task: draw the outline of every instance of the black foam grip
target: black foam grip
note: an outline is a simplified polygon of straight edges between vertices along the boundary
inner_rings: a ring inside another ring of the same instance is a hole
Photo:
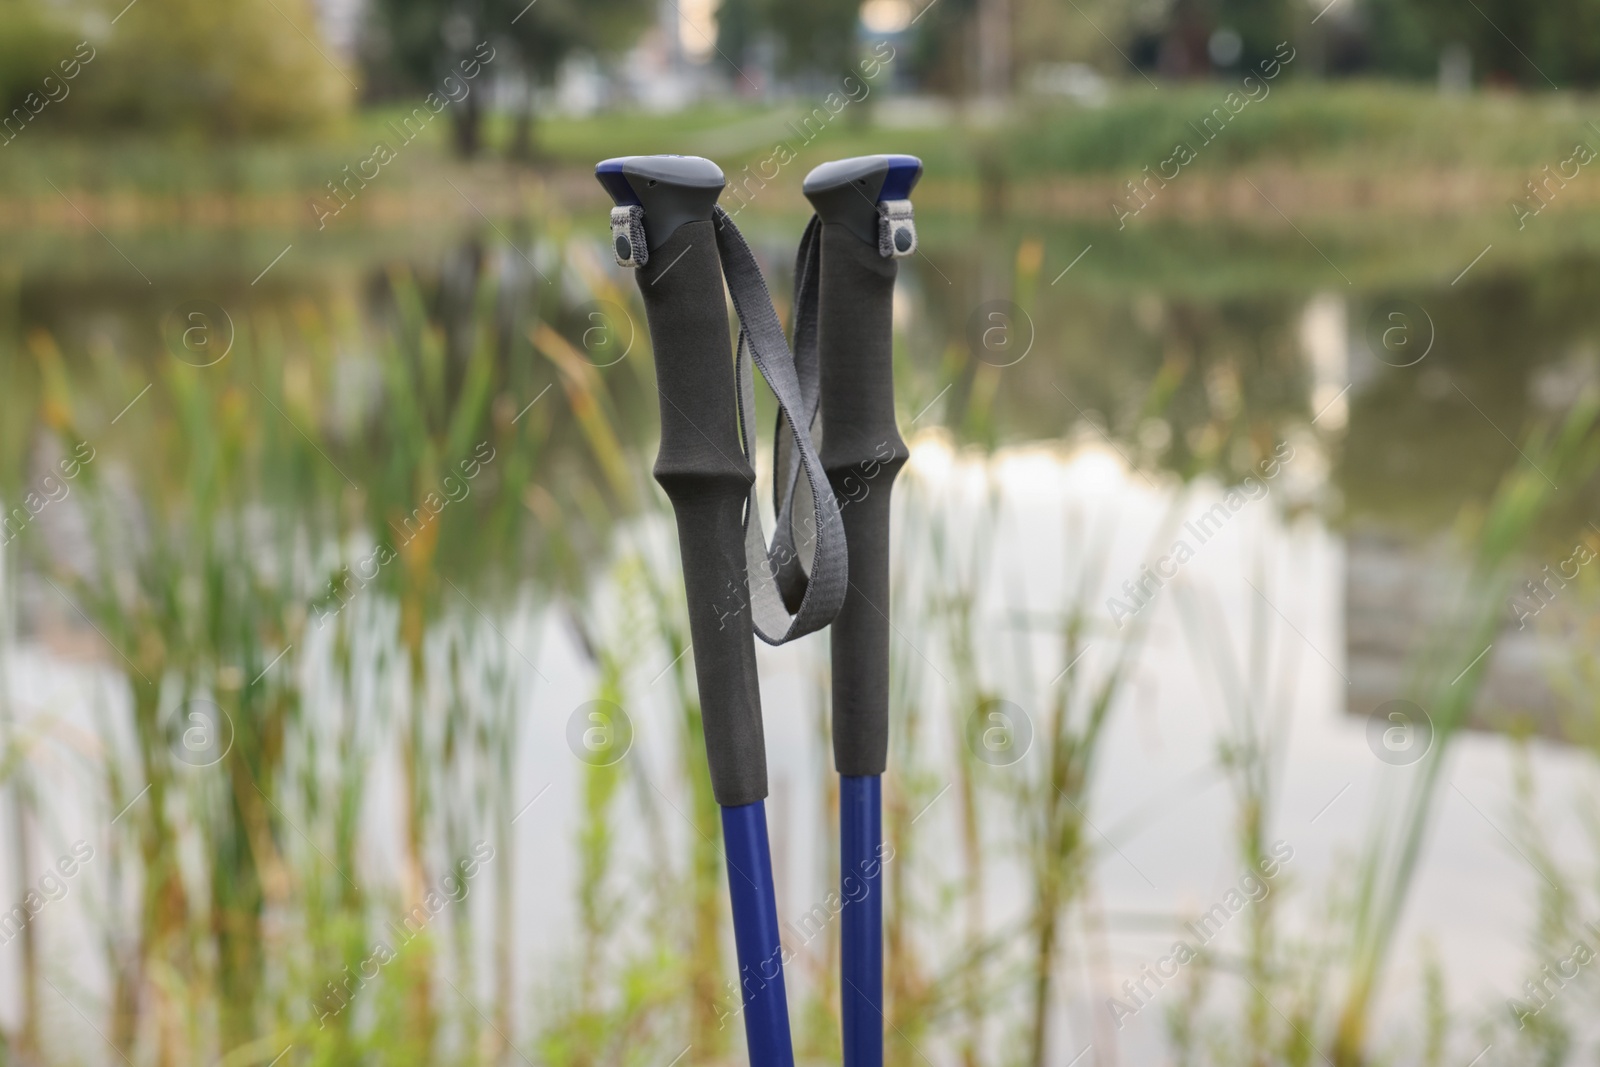
[[[755,474],[741,451],[735,399],[735,378],[722,274],[712,221],[684,222],[637,273],[654,348],[662,435],[653,475],[672,502],[676,518],[686,590],[695,669],[714,795],[721,806],[739,806],[765,799],[768,789],[760,699],[755,660],[742,517]]]
[[[848,548],[849,590],[831,630],[834,756],[837,772],[849,776],[878,775],[885,770],[888,738],[889,590],[890,500],[892,482],[909,454],[897,430],[893,404],[892,303],[897,261],[885,257],[842,224],[823,225],[818,334],[823,422],[822,462],[841,507]]]

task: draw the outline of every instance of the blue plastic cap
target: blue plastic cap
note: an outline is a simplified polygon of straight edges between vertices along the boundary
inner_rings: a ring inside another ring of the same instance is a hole
[[[649,248],[653,250],[668,240],[677,229],[686,222],[711,220],[717,199],[726,183],[724,174],[715,163],[702,157],[664,154],[617,157],[602,161],[595,168],[596,178],[619,207],[639,207],[645,209],[644,227]]]
[[[596,165],[595,174],[597,179],[611,197],[617,206],[629,206],[641,204],[639,198],[624,174],[624,165],[629,157],[615,157],[603,161]]]
[[[920,159],[914,156],[893,154],[886,157],[889,168],[878,196],[878,202],[908,199],[913,188],[920,178],[923,168]]]

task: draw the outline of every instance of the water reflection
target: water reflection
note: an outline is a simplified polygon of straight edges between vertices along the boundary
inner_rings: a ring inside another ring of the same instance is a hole
[[[1400,593],[1389,577],[1402,572],[1417,582],[1444,563],[1436,543],[1466,504],[1483,501],[1507,470],[1526,462],[1515,443],[1599,376],[1600,314],[1590,296],[1600,279],[1600,261],[1564,255],[1511,273],[1483,269],[1458,284],[1383,286],[1366,291],[1288,284],[1262,290],[1257,262],[1301,255],[1251,236],[1173,230],[1170,249],[1118,246],[1115,234],[1079,227],[1032,235],[1002,226],[952,244],[933,222],[926,254],[905,264],[897,313],[901,407],[917,429],[944,424],[963,442],[988,445],[1056,439],[1105,441],[1132,466],[1189,480],[1203,475],[1238,484],[1291,432],[1315,431],[1332,468],[1321,491],[1294,502],[1352,530],[1347,647],[1356,681],[1352,712],[1390,690],[1412,634],[1439,605],[1417,590]],[[516,221],[444,242],[432,231],[405,260],[446,349],[440,387],[448,398],[461,393],[478,331],[488,330],[495,361],[519,374],[527,397],[541,396],[579,373],[614,406],[613,431],[637,468],[649,451],[653,422],[649,366],[629,288],[590,236],[558,240]],[[207,241],[142,287],[61,256],[12,280],[2,324],[14,353],[41,331],[54,338],[70,364],[94,348],[147,364],[167,357],[161,330],[175,309],[202,300],[242,322],[279,316],[301,326],[316,317],[357,320],[343,344],[359,346],[361,331],[392,330],[401,316],[391,284],[398,243],[392,234],[281,262],[259,290],[247,277],[257,262],[241,251],[229,262]],[[569,404],[550,403],[535,416],[552,420],[546,478],[530,486],[531,502],[548,534],[585,515],[593,533],[550,541],[558,575],[603,543],[607,516],[638,501],[587,439]],[[1516,697],[1552,733],[1553,699],[1530,652],[1516,652],[1526,626],[1505,641],[1489,690],[1497,704]],[[1237,285],[1164,285],[1165,265],[1141,278],[1128,262],[1196,259],[1206,244],[1226,250]],[[1558,554],[1585,530],[1597,493],[1571,493],[1563,511],[1535,533],[1537,552]],[[336,347],[342,403],[360,408],[379,372],[368,355]],[[548,322],[587,367],[563,377],[561,360],[528,339],[539,320]],[[778,293],[787,292],[790,253],[781,239],[762,232],[758,244]]]

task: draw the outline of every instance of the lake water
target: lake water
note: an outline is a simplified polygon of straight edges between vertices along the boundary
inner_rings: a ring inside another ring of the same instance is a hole
[[[920,709],[916,831],[925,853],[913,873],[929,894],[963,880],[957,746],[972,692],[1004,697],[1042,730],[1053,685],[1103,679],[1134,625],[1148,638],[1110,716],[1087,793],[1093,875],[1068,924],[1050,1062],[1155,1062],[1175,989],[1163,989],[1118,1029],[1106,1002],[1240,881],[1235,795],[1218,753],[1243,679],[1271,741],[1269,838],[1292,851],[1272,889],[1287,932],[1314,938],[1374,824],[1390,818],[1420,764],[1379,758],[1369,716],[1405,693],[1407,665],[1468,574],[1460,517],[1480,513],[1503,477],[1535,463],[1518,446],[1600,377],[1600,260],[1562,248],[1467,263],[1469,253],[1425,268],[1384,241],[1177,226],[1128,236],[1104,225],[974,227],[933,214],[897,294],[899,412],[914,456],[897,486],[896,705]],[[512,931],[482,893],[462,907],[516,947],[513,1026],[525,1037],[577,954],[585,768],[568,749],[570,716],[597,693],[596,640],[637,654],[621,666],[636,780],[616,816],[619,885],[646,885],[650,857],[692,849],[695,830],[677,763],[670,648],[625,634],[638,623],[628,559],[671,581],[676,557],[659,497],[607,509],[571,488],[602,477],[566,390],[543,362],[518,372],[553,426],[533,476],[542,550],[550,523],[571,523],[572,545],[519,588],[476,559],[433,616],[438,636],[510,673],[500,689],[461,688],[465,702],[507,700],[515,719]],[[235,323],[354,319],[350,338],[396,314],[383,267],[408,262],[450,347],[485,272],[514,292],[565,255],[631,296],[631,279],[608,263],[597,227],[564,241],[512,222],[476,233],[377,232],[319,244],[302,235],[121,239],[126,264],[89,237],[28,236],[1,286],[14,389],[38,389],[24,365],[34,331],[52,334],[105,441],[93,462],[109,473],[165,460],[157,441],[118,437],[110,417],[129,400],[172,411],[172,392],[114,394],[88,354],[99,344],[156,382],[171,351],[173,308],[211,300]],[[1415,1050],[1426,945],[1447,977],[1462,1063],[1484,1047],[1471,1035],[1542,963],[1531,945],[1544,883],[1527,856],[1512,786],[1521,753],[1539,790],[1536,819],[1565,863],[1593,856],[1578,804],[1595,783],[1592,755],[1569,741],[1572,698],[1557,679],[1580,657],[1595,590],[1592,574],[1564,589],[1527,629],[1508,610],[1489,647],[1473,728],[1452,743],[1437,808],[1376,1012],[1380,1046]],[[10,553],[6,587],[17,624],[5,657],[14,739],[29,738],[34,871],[82,840],[111,843],[121,820],[98,783],[133,743],[124,660],[48,582],[40,560],[74,561],[82,520],[71,497],[40,517],[43,542]],[[828,758],[818,715],[827,644],[819,637],[759,651],[773,787],[769,807],[784,920],[824,897]],[[403,885],[406,847],[396,812],[403,785],[381,695],[404,672],[380,664],[363,701],[338,689],[336,642],[311,628],[288,663],[312,730],[346,716],[373,716],[353,884]],[[102,935],[129,906],[126,887],[91,861],[39,921],[51,968],[70,971],[73,1001],[91,1013],[110,996]],[[987,862],[982,922],[1016,939],[1031,896],[1012,788],[1042,772],[1047,748],[1038,737],[1014,765],[978,767]],[[628,469],[642,473],[653,455],[654,416],[642,336],[623,363],[599,369]],[[1594,489],[1565,486],[1518,556],[1526,577],[1600,539]],[[959,955],[963,912],[929,901],[914,933],[930,973]],[[360,409],[383,353],[338,341],[307,356],[347,361],[333,405]],[[750,227],[778,293],[787,288],[786,219]],[[4,433],[26,483],[50,454],[36,428]],[[20,1018],[20,949],[0,946],[0,1014]],[[1080,658],[1065,663],[1055,627],[1074,606],[1091,621]],[[790,973],[792,998],[827,964],[822,947],[806,945]],[[984,1045],[1014,1051],[1022,1039],[1003,1008],[985,1024]],[[381,592],[346,609],[378,632],[395,626]],[[345,437],[337,465],[379,470],[384,457]],[[963,596],[972,657],[964,664],[945,611]],[[591,288],[566,294],[568,339],[580,335]],[[931,1063],[958,1063],[956,1041],[934,1036],[918,1049]],[[626,906],[614,918],[624,945],[645,939]],[[0,873],[0,901],[20,900],[28,886]],[[15,856],[16,822],[6,814],[0,854]],[[91,1034],[60,1040],[91,1058],[100,1053]],[[482,784],[441,773],[439,790]],[[1235,952],[1244,920],[1217,942]]]

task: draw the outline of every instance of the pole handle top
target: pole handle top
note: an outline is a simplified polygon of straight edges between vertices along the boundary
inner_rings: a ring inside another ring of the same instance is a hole
[[[885,203],[907,201],[922,172],[922,163],[917,157],[906,155],[872,155],[827,162],[813,169],[804,180],[803,191],[824,223],[842,225],[865,241],[876,245],[880,239],[880,217]]]
[[[824,163],[813,169],[804,180],[803,190],[823,223],[841,225],[869,244],[881,245],[886,233],[890,242],[886,255],[907,255],[914,248],[914,232],[909,223],[909,198],[922,173],[922,163],[917,157],[908,155],[870,155]],[[892,212],[898,219],[887,227],[882,220]]]
[[[702,157],[675,155],[643,155],[616,157],[602,161],[595,168],[596,177],[618,207],[638,207],[642,209],[644,234],[651,250],[665,243],[682,224],[693,221],[710,221],[713,209],[726,182],[723,172],[715,163]]]

